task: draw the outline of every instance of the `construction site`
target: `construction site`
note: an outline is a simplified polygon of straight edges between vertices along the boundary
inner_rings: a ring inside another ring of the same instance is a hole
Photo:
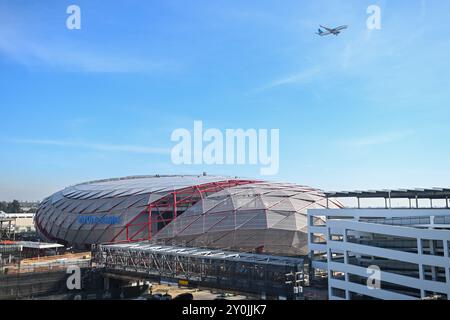
[[[13,241],[1,241],[0,246],[0,299],[133,299],[168,300],[178,297],[203,300],[228,299],[304,299],[304,288],[309,285],[308,264],[301,258],[268,256],[266,255],[164,245],[148,242],[139,242],[131,244],[111,244],[94,246],[91,251],[74,253],[57,244]],[[74,267],[80,270],[80,287],[74,289],[70,287],[69,283]]]
[[[144,176],[96,181],[70,187],[43,200],[34,216],[7,215],[2,217],[0,251],[0,299],[155,299],[164,300],[181,298],[198,299],[313,299],[326,296],[326,290],[310,290],[310,265],[306,247],[306,209],[325,207],[325,199],[320,191],[309,187],[203,175],[199,176]],[[31,221],[33,230],[18,226]],[[104,217],[115,217],[112,223]]]
[[[69,187],[43,200],[33,219],[35,231],[17,226],[27,223],[28,216],[3,216],[1,221],[0,258],[0,299],[56,299],[221,300],[245,299],[296,300],[449,299],[450,267],[449,207],[450,188],[325,192],[305,186],[202,175],[198,176],[143,176],[95,181]],[[367,284],[373,270],[380,272],[379,288],[369,288]],[[110,221],[104,217],[116,217]]]

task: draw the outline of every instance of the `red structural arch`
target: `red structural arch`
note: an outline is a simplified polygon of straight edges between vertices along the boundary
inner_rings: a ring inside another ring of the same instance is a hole
[[[236,186],[259,182],[256,180],[226,180],[224,181],[214,182],[188,187],[182,189],[176,190],[160,199],[151,203],[140,213],[131,220],[111,239],[110,243],[123,242],[134,242],[147,240],[151,240],[153,235],[163,227],[154,230],[154,224],[164,226],[175,220],[179,214],[181,214],[200,200],[211,194]],[[120,238],[125,234],[125,240]]]

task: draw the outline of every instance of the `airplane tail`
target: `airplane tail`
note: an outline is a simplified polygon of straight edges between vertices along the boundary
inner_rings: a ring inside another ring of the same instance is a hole
[[[320,29],[318,29],[318,33],[316,34],[321,35],[323,34],[323,31]]]

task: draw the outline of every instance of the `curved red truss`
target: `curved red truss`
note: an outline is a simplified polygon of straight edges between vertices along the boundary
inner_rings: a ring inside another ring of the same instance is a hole
[[[148,207],[130,221],[109,241],[113,243],[122,242],[134,242],[147,240],[151,240],[152,236],[164,226],[176,219],[178,215],[183,213],[190,207],[194,205],[200,200],[211,194],[218,192],[225,189],[241,185],[260,182],[257,180],[225,180],[227,181],[214,182],[195,186],[177,190],[158,200],[149,204]],[[122,239],[125,232],[125,240],[116,240],[122,236]],[[162,226],[154,230],[154,224]]]

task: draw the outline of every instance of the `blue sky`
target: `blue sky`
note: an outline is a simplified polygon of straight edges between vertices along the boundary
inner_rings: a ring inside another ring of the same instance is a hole
[[[178,1],[66,1],[0,0],[0,199],[38,200],[67,185],[93,179],[138,174],[207,173],[259,177],[259,166],[174,166],[170,159],[170,133],[177,128],[192,128],[194,120],[202,120],[206,127],[224,129],[231,128],[280,129],[280,172],[269,179],[301,183],[330,190],[446,186],[450,185],[450,106],[450,24],[448,20],[450,2],[434,0],[392,1],[361,0],[277,1],[256,0]],[[382,30],[366,29],[366,9],[373,3],[382,8]],[[315,33],[319,24],[331,25],[349,24],[349,29],[337,37],[317,37]],[[68,30],[66,9],[71,3],[81,7],[81,30]]]

